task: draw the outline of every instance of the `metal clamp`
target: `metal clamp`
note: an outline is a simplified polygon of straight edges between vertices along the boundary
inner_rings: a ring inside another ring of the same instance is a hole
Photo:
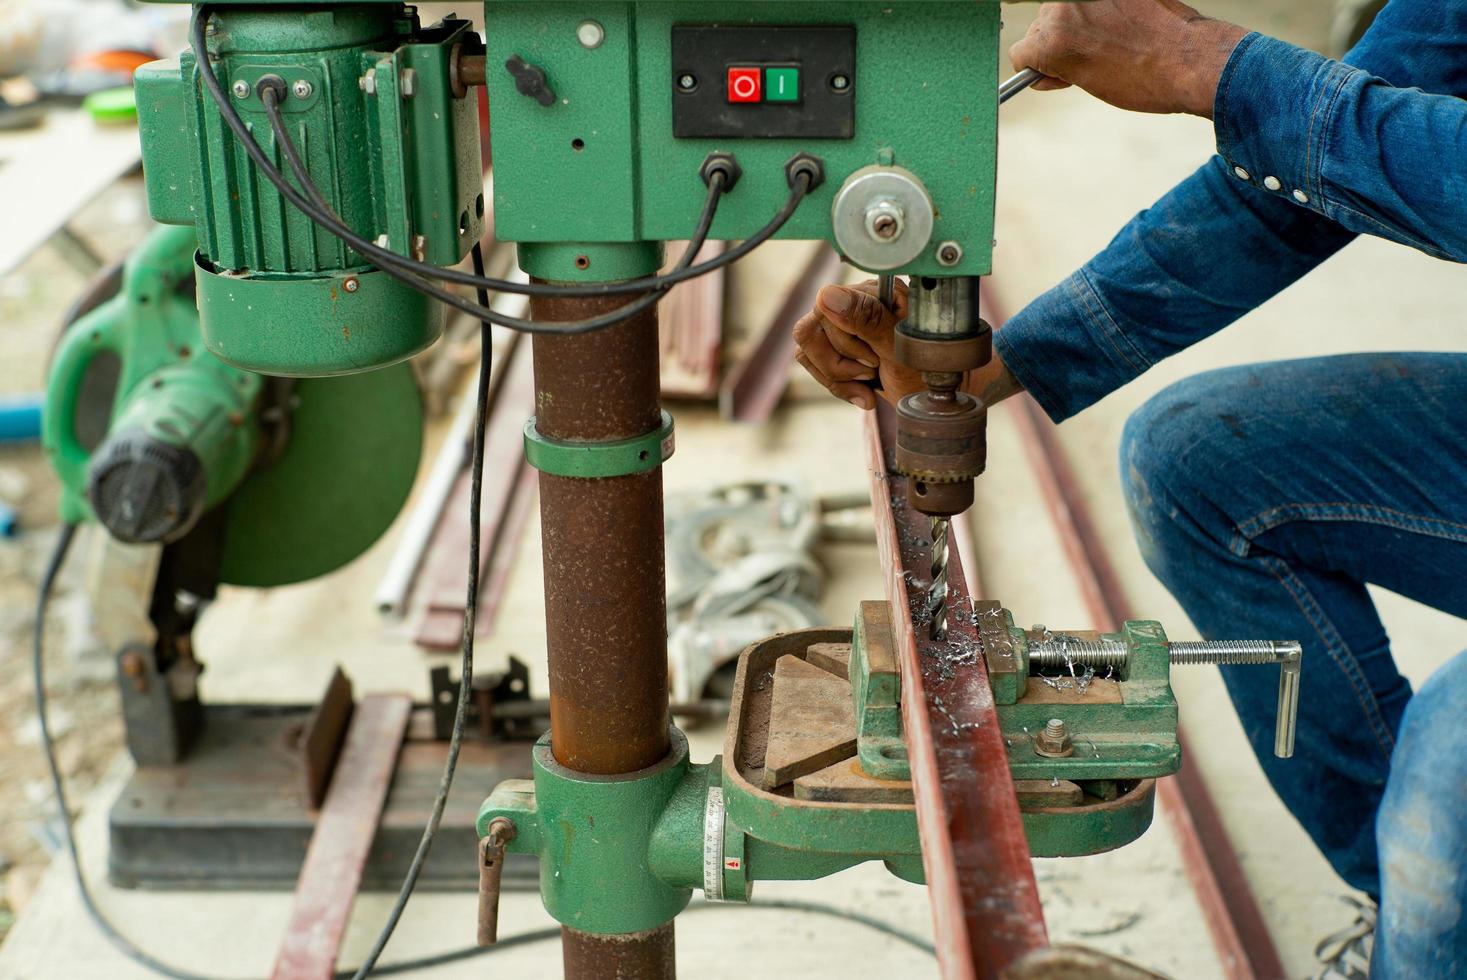
[[[526,460],[538,470],[556,476],[589,479],[609,478],[639,474],[656,469],[672,457],[675,447],[673,418],[664,410],[661,427],[641,436],[616,442],[581,443],[551,440],[538,433],[534,416],[527,422],[524,430]]]
[[[1293,756],[1296,741],[1300,675],[1302,663],[1302,646],[1295,641],[1194,641],[1167,643],[1170,663],[1174,665],[1231,665],[1280,664],[1281,670],[1278,696],[1274,751],[1277,758],[1286,759]],[[1125,643],[1106,638],[1099,641],[1084,641],[1064,636],[1029,645],[1030,667],[1124,667],[1131,652]]]

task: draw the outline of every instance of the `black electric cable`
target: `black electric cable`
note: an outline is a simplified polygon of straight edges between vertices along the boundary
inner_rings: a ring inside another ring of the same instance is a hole
[[[463,621],[459,691],[444,768],[428,820],[411,863],[387,920],[363,963],[354,974],[354,980],[361,980],[369,975],[392,936],[413,893],[425,862],[435,840],[456,772],[471,695],[479,587],[482,488],[487,428],[488,397],[492,373],[492,334],[490,322],[481,321],[481,357],[476,392],[476,414],[471,453],[467,596]],[[482,246],[476,241],[471,251],[474,268],[480,275],[485,271]],[[486,308],[489,301],[485,290],[479,290],[479,300]]]
[[[214,71],[207,48],[206,25],[212,9],[206,4],[197,8],[190,39],[202,82],[225,122],[259,170],[293,206],[381,268],[488,290],[546,297],[579,297],[641,292],[650,289],[664,291],[671,286],[732,264],[775,235],[787,222],[812,187],[813,173],[798,172],[791,180],[791,197],[774,219],[748,239],[711,260],[665,274],[610,283],[578,284],[519,283],[474,275],[422,263],[386,249],[353,231],[327,208],[318,207],[315,202],[326,203],[302,169],[298,177],[316,200],[309,200],[289,182],[254,139],[248,127],[224,91]],[[539,324],[540,332],[555,332],[569,325]],[[263,103],[274,87],[264,84],[258,88]],[[469,314],[500,323],[497,313],[486,316],[477,312]],[[428,294],[462,308],[439,292]],[[277,140],[284,131],[286,143],[291,140],[283,125],[277,131]],[[567,328],[557,332],[577,332]]]
[[[393,258],[383,265],[384,270],[412,287],[469,314],[502,326],[533,334],[568,335],[584,334],[616,325],[642,313],[664,299],[665,291],[650,292],[638,299],[606,314],[585,320],[559,323],[517,319],[495,313],[483,302],[476,306],[449,291],[433,286],[415,275],[399,269],[400,257],[388,252]],[[286,127],[273,88],[262,88],[261,95],[272,131],[294,175],[312,197],[321,201],[320,192],[311,182],[297,148]],[[678,274],[689,269],[706,241],[725,187],[724,174],[716,173],[710,176],[708,193],[693,236],[686,250],[670,275]],[[490,280],[474,276],[476,290],[483,291]],[[327,208],[325,212],[335,224],[340,224],[340,218]]]
[[[109,921],[96,903],[85,878],[60,767],[56,757],[54,738],[49,726],[48,697],[45,690],[43,649],[45,618],[59,573],[70,549],[77,525],[65,524],[39,584],[32,652],[35,703],[43,747],[63,827],[63,832],[78,892],[89,917],[115,948],[126,957],[144,967],[174,980],[220,980],[214,977],[191,973],[168,965],[134,944]],[[694,912],[715,908],[780,909],[821,915],[854,922],[933,955],[934,947],[922,938],[899,929],[878,918],[854,911],[823,904],[790,900],[772,900],[746,906],[696,902],[685,911]],[[504,937],[494,947],[466,947],[388,964],[371,971],[378,976],[394,975],[441,966],[527,944],[555,939],[562,934],[558,926]],[[341,971],[336,975],[344,980],[354,976],[356,971]]]

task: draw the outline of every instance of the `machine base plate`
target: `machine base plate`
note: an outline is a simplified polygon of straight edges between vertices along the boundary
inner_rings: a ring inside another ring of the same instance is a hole
[[[129,780],[109,813],[109,879],[117,887],[178,890],[293,890],[315,823],[315,812],[308,807],[298,740],[312,710],[309,706],[209,705],[200,741],[180,765],[138,768]],[[469,739],[463,746],[453,787],[437,839],[424,868],[419,887],[462,890],[478,887],[475,818],[487,789],[507,779],[530,778],[532,742],[488,742]],[[410,724],[363,880],[364,890],[389,891],[399,887],[426,823],[448,746],[432,738],[431,716],[419,709]],[[531,855],[509,855],[502,884],[505,889],[538,889],[537,861]]]

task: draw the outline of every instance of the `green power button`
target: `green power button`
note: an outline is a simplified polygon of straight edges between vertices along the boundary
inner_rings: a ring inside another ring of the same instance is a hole
[[[792,103],[800,101],[800,69],[786,67],[784,68],[766,68],[765,73],[765,101],[772,103]]]

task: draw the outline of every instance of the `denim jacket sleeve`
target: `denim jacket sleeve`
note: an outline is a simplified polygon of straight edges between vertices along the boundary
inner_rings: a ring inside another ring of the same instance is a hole
[[[1069,417],[1136,377],[1157,362],[1227,326],[1308,273],[1361,233],[1378,234],[1440,256],[1467,260],[1467,101],[1392,86],[1413,85],[1431,92],[1467,94],[1467,0],[1393,0],[1344,65],[1255,33],[1241,41],[1223,74],[1215,111],[1220,154],[1123,228],[1109,246],[1079,271],[1024,309],[996,334],[996,347],[1008,366],[1056,422]]]

